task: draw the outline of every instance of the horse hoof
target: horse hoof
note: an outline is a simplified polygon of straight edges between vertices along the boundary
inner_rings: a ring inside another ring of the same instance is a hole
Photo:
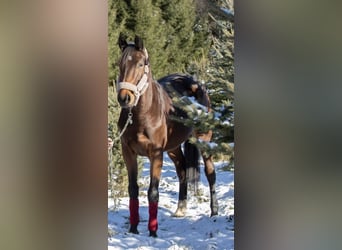
[[[211,217],[217,216],[218,214],[218,212],[212,212],[210,216]]]
[[[185,217],[185,210],[181,209],[177,209],[176,212],[171,216],[176,217]]]
[[[150,231],[149,237],[150,236],[151,237],[155,237],[156,239],[157,236],[156,231]]]
[[[176,217],[185,217],[185,214],[181,212],[177,212],[177,211],[171,216]]]
[[[131,226],[129,230],[129,233],[138,234],[139,234],[139,231],[137,230],[137,226]]]

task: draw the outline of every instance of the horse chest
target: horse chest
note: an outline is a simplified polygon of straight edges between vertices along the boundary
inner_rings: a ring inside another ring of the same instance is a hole
[[[129,142],[128,143],[132,149],[140,155],[145,156],[150,156],[150,154],[158,149],[160,150],[160,149],[164,150],[167,140],[167,131],[166,127],[148,127],[134,133],[132,133],[136,136],[130,138]]]

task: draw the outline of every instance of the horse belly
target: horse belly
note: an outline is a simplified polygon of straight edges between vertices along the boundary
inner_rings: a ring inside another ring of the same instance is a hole
[[[192,133],[192,129],[188,127],[186,127],[182,124],[177,125],[169,129],[168,134],[168,138],[167,143],[165,147],[165,151],[167,151],[174,148],[178,146],[189,138]]]
[[[149,138],[144,135],[143,133],[139,133],[138,135],[137,133],[137,140],[133,141],[131,145],[131,146],[138,155],[145,156],[149,156],[149,152],[152,144]]]
[[[165,132],[161,132],[163,131],[162,129],[158,136],[156,136],[156,131],[154,131],[151,135],[148,131],[147,134],[143,133],[141,133],[137,134],[137,140],[133,142],[132,142],[131,146],[138,155],[150,157],[156,150],[161,149],[165,152],[165,148],[167,139],[167,134],[165,129]]]

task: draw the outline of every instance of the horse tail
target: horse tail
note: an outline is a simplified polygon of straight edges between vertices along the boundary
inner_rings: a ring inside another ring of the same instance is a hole
[[[198,149],[196,145],[191,143],[190,143],[188,139],[184,144],[184,154],[186,161],[186,174],[189,185],[190,183],[190,188],[194,189],[195,194],[197,193],[198,183],[200,179],[200,169],[199,156],[200,154]]]

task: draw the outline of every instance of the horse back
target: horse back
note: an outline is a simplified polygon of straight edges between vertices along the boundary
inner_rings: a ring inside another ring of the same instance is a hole
[[[200,84],[191,76],[183,74],[172,74],[159,79],[158,82],[164,89],[171,98],[176,97],[189,97],[193,98],[200,104],[204,106],[209,110],[210,106],[209,98],[203,86]],[[178,143],[179,145],[179,140],[184,141],[191,135],[193,131],[191,127],[186,127],[183,123],[168,119],[168,130],[171,131],[168,135],[168,143],[171,148]],[[180,118],[188,118],[187,113],[182,109],[173,104],[173,110],[170,114]],[[177,131],[176,133],[173,131]]]
[[[209,98],[204,87],[195,80],[191,75],[180,74],[172,74],[159,79],[158,83],[164,88],[171,98],[175,96],[181,97],[184,96],[190,97],[194,97],[196,101],[200,104],[206,106],[208,109],[210,105]]]

